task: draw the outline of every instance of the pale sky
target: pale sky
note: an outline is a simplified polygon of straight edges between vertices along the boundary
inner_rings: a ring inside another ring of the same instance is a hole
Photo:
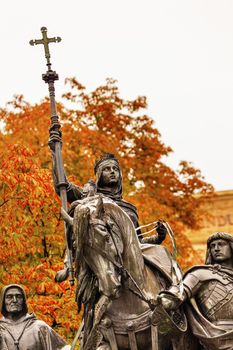
[[[211,182],[217,190],[233,189],[232,177],[233,173],[233,163],[231,157],[233,143],[233,0],[68,0],[64,1],[56,0],[8,0],[1,3],[1,19],[0,23],[1,57],[0,73],[1,83],[0,106],[4,106],[7,101],[11,100],[14,94],[23,94],[30,103],[39,102],[47,93],[47,87],[41,79],[41,74],[45,72],[45,61],[42,46],[31,47],[28,43],[30,39],[37,39],[41,37],[40,27],[47,26],[49,37],[62,36],[62,43],[51,45],[53,67],[59,74],[60,80],[56,84],[56,99],[65,91],[64,78],[76,76],[90,91],[104,82],[107,77],[117,78],[122,98],[134,98],[139,95],[147,95],[149,105],[147,113],[154,119],[165,143],[173,148],[174,152],[170,157],[169,164],[176,168],[180,160],[192,161],[195,167],[200,168],[207,181]]]

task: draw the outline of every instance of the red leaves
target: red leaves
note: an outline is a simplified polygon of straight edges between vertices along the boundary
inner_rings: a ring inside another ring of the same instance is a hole
[[[65,324],[67,329],[59,328],[59,332],[65,336],[72,335],[73,328],[76,323],[73,319],[67,320],[62,310],[64,305],[71,310],[75,309],[74,293],[67,299],[66,292],[69,287],[67,283],[59,285],[53,281],[57,270],[62,267],[62,260],[64,252],[64,239],[63,226],[60,220],[60,203],[54,192],[50,170],[41,167],[37,153],[21,144],[9,145],[0,155],[0,223],[1,231],[0,242],[1,246],[0,257],[0,286],[12,283],[23,284],[28,292],[30,309],[36,312],[37,316],[51,325]]]

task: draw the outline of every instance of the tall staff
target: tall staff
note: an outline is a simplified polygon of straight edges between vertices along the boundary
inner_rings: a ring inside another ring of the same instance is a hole
[[[60,42],[62,38],[58,37],[48,38],[47,35],[47,30],[46,26],[41,28],[42,35],[41,39],[32,40],[29,42],[32,46],[40,44],[44,46],[45,57],[47,62],[47,72],[44,74],[42,74],[42,78],[48,85],[49,94],[50,98],[51,118],[50,135],[56,134],[60,132],[61,125],[58,118],[55,97],[55,87],[54,82],[59,79],[58,74],[51,69],[50,55],[49,48],[49,44],[52,43]],[[61,149],[61,143],[58,139],[54,141],[55,160],[57,171],[58,184],[57,185],[60,193],[62,208],[67,212],[67,197],[66,188],[67,184],[63,168],[63,163]],[[64,229],[66,245],[67,255],[67,262],[68,266],[70,286],[74,284],[74,280],[72,264],[72,250],[71,241],[72,240],[68,239],[67,227],[64,221]]]

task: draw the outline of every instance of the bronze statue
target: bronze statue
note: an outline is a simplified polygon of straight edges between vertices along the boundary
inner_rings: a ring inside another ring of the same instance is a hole
[[[58,38],[47,38],[47,28],[41,28],[43,39],[31,41],[31,44],[43,44],[47,63],[47,72],[41,77],[48,84],[51,106],[51,121],[49,145],[52,151],[54,180],[55,188],[61,199],[64,218],[68,222],[65,226],[65,236],[67,248],[67,268],[57,275],[57,281],[64,280],[69,273],[71,285],[73,284],[72,257],[72,251],[74,254],[75,272],[78,279],[77,300],[79,309],[84,304],[84,328],[81,345],[81,350],[180,350],[179,339],[180,333],[185,332],[187,327],[185,316],[178,310],[169,314],[157,303],[156,298],[161,290],[169,288],[171,284],[177,284],[181,278],[179,268],[165,247],[158,245],[164,240],[167,230],[161,221],[156,229],[158,234],[148,239],[139,239],[138,220],[137,209],[132,204],[122,200],[122,176],[118,160],[111,154],[104,155],[95,165],[96,182],[90,180],[82,189],[67,181],[63,167],[61,148],[62,144],[59,119],[56,110],[54,81],[58,79],[58,75],[51,68],[49,42],[59,42]],[[67,200],[71,205],[69,212],[71,216],[67,214]]]
[[[66,187],[68,204],[95,194],[102,194],[107,197],[110,198],[127,213],[134,224],[135,228],[139,228],[137,208],[132,204],[122,199],[123,194],[122,181],[122,174],[119,162],[117,158],[113,154],[105,153],[100,159],[95,162],[94,171],[96,178],[96,182],[91,180],[81,188],[70,182],[66,178]],[[52,131],[50,134],[49,144],[52,151],[53,165],[53,175],[55,190],[59,195],[59,190],[58,181],[56,159],[54,153],[54,142],[61,142],[60,132],[56,132]],[[166,238],[166,229],[162,222],[159,223],[156,229],[158,235],[156,235],[142,239],[143,244],[144,243],[160,244]],[[140,235],[140,229],[136,232]]]
[[[78,280],[77,299],[79,310],[84,304],[84,328],[81,350],[130,350],[179,350],[179,339],[168,332],[172,331],[175,335],[186,331],[186,322],[183,316],[178,312],[173,314],[174,320],[160,311],[159,315],[165,318],[170,328],[165,330],[152,315],[152,310],[157,307],[156,298],[160,291],[174,283],[178,283],[178,277],[174,272],[174,262],[165,247],[158,245],[140,244],[132,221],[126,213],[114,200],[101,194],[97,194],[77,201],[73,217],[62,211],[64,218],[69,226],[72,226],[76,244],[75,251],[75,260],[76,276]]]
[[[28,310],[26,300],[26,295],[23,288],[19,285],[15,284],[7,285],[2,289],[0,297],[0,310],[3,316],[0,322],[0,349],[5,350],[67,350],[71,347],[49,326],[44,322],[40,320],[37,320],[34,314],[28,314]]]
[[[174,310],[178,306],[189,300],[186,304],[186,312],[191,330],[200,343],[199,349],[214,350],[233,350],[233,235],[222,232],[217,232],[209,237],[207,244],[206,265],[193,267],[184,275],[183,282],[176,286],[171,287],[169,290],[161,293],[160,298],[162,305],[168,310]]]
[[[64,175],[66,182],[67,199],[70,204],[71,202],[71,207],[70,212],[76,205],[76,201],[97,194],[101,194],[113,200],[122,210],[126,212],[132,221],[135,228],[139,228],[137,209],[134,205],[122,199],[122,175],[119,163],[113,154],[107,154],[109,153],[103,155],[101,159],[97,160],[94,167],[94,171],[96,176],[96,183],[92,180],[88,181],[88,183],[84,185],[83,189],[69,182]],[[158,221],[158,224],[156,228],[157,234],[150,237],[142,238],[140,236],[140,230],[136,230],[142,243],[160,244],[165,239],[167,230],[162,222]],[[53,174],[55,190],[59,195],[59,189],[57,177],[57,172],[56,159],[54,153],[54,141],[58,142],[58,136],[61,141],[59,133],[53,132],[50,137],[49,144],[52,151],[53,159]],[[68,268],[65,261],[65,269],[58,272],[56,276],[56,281],[60,282],[68,277]],[[73,240],[72,234],[69,234],[71,240]]]
[[[128,213],[136,228],[138,225],[138,220],[137,209],[131,204],[122,200],[122,181],[120,168],[117,160],[113,155],[108,155],[96,163],[95,170],[97,177],[97,184],[90,180],[82,189],[68,182],[64,173],[61,149],[62,145],[59,117],[58,118],[55,97],[55,81],[59,79],[58,75],[52,68],[51,58],[48,44],[62,41],[60,37],[49,38],[47,35],[47,28],[42,26],[41,30],[43,38],[30,41],[30,45],[43,45],[46,60],[47,72],[41,76],[44,82],[48,84],[51,110],[51,120],[49,144],[52,151],[54,169],[53,173],[54,177],[54,182],[57,193],[60,195],[62,207],[67,212],[67,198],[70,203],[81,198],[96,193],[102,193],[111,198]],[[69,275],[70,284],[73,285],[74,281],[73,277],[72,260],[72,246],[73,244],[71,234],[65,226],[66,256],[66,264],[67,268],[57,275],[57,281],[64,280]],[[163,224],[159,222],[157,229],[158,234],[153,237],[143,239],[145,243],[147,240],[151,243],[159,244],[165,239],[166,233],[166,229]],[[140,229],[136,232],[140,235]],[[103,176],[104,172],[106,176]]]

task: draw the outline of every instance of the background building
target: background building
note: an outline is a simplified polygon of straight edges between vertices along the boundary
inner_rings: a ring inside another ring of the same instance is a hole
[[[206,249],[206,241],[209,235],[213,233],[218,231],[222,231],[227,232],[233,234],[233,189],[228,191],[221,191],[217,192],[213,199],[206,205],[207,214],[201,221],[201,229],[197,230],[188,230],[187,235],[194,245],[195,249],[200,250],[203,254]]]

